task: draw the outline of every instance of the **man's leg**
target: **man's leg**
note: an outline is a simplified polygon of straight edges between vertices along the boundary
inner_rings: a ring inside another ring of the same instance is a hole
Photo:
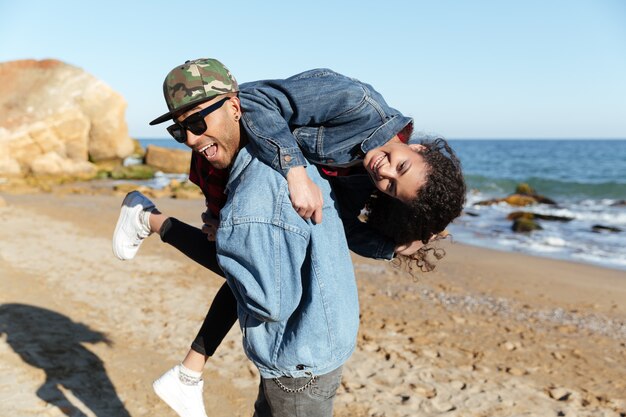
[[[264,388],[263,379],[261,379],[259,386],[258,395],[254,405],[254,413],[253,417],[273,417],[271,410],[266,398]]]
[[[336,392],[341,382],[342,367],[331,372],[317,377],[311,382],[311,377],[295,378],[283,377],[276,379],[262,379],[261,383],[265,399],[271,410],[271,417],[333,417],[333,405]],[[259,413],[259,417],[265,416]]]

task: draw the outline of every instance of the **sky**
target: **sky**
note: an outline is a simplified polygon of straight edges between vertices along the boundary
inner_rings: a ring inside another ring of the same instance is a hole
[[[147,122],[166,111],[161,85],[168,71],[186,60],[204,57],[217,58],[228,67],[240,83],[259,79],[284,78],[312,68],[325,67],[372,84],[392,107],[413,118],[418,132],[442,135],[450,139],[473,138],[626,138],[626,0],[527,0],[523,1],[399,0],[234,1],[228,2],[200,1],[40,0],[20,1],[0,0],[0,62],[24,59],[58,59],[81,68],[108,84],[126,99],[129,134],[136,138],[166,138],[165,124],[152,127]]]

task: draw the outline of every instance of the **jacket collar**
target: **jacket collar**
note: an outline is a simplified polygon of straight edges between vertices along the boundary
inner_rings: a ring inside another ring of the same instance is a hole
[[[249,164],[252,160],[252,156],[247,148],[251,145],[247,145],[247,146],[241,149],[236,156],[235,160],[231,168],[230,172],[229,179],[226,185],[226,193],[230,192],[230,189],[233,183],[238,179]]]

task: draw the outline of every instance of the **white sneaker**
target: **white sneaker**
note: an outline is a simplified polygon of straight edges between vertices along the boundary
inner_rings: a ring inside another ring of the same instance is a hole
[[[152,233],[149,224],[149,218],[150,214],[155,208],[155,204],[138,191],[134,191],[127,194],[122,203],[120,214],[118,220],[113,236],[112,243],[112,247],[114,255],[121,260],[128,260],[134,258],[142,242],[146,238]]]
[[[153,383],[153,388],[156,394],[181,417],[207,417],[204,406],[202,394],[203,390],[203,383],[202,379],[197,385],[185,385],[180,381],[179,374],[180,365],[176,365],[164,374]]]

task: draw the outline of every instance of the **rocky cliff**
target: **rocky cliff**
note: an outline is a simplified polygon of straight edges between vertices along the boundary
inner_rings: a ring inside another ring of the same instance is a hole
[[[125,116],[126,103],[122,97],[101,81],[77,67],[55,60],[22,60],[0,63],[0,176],[22,176],[30,174],[54,175],[59,174],[78,174],[94,172],[95,168],[91,161],[124,158],[133,152],[134,145],[129,137]]]

